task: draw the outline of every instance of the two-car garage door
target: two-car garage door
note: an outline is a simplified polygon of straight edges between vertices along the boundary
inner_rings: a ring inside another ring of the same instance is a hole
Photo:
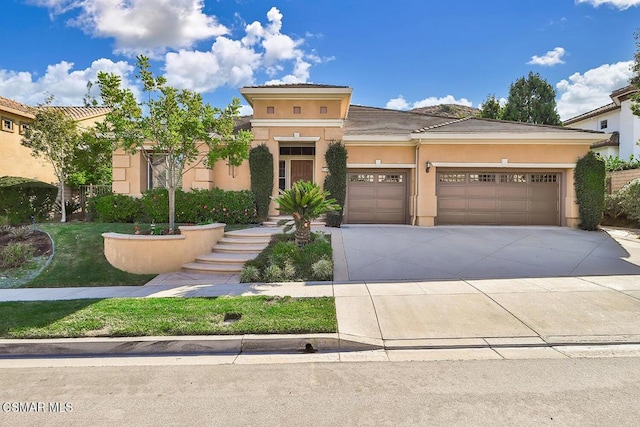
[[[560,225],[560,188],[561,174],[557,172],[508,170],[502,171],[438,169],[436,177],[437,213],[436,225],[457,224],[500,225]],[[409,195],[408,172],[395,170],[383,171],[373,170],[349,171],[348,178],[346,221],[353,224],[407,224],[409,219],[408,202]]]
[[[483,171],[441,171],[437,172],[437,224],[484,224],[507,225],[560,225],[560,173],[508,171],[501,172]]]

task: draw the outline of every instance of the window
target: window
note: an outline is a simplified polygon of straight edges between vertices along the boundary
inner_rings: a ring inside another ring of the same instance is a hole
[[[439,174],[439,182],[444,183],[464,183],[466,180],[466,176],[465,174],[457,173],[441,173],[443,174]]]
[[[294,106],[293,109],[293,114],[301,114],[301,107],[299,106]]]
[[[321,106],[320,109],[320,114],[327,114],[327,110],[328,111],[326,106]]]
[[[374,182],[374,175],[372,174],[350,174],[349,177],[349,181],[352,182],[367,182],[371,183]]]
[[[315,156],[315,147],[311,146],[294,147],[288,146],[281,146],[279,149],[279,153],[281,156],[286,155],[294,155]]]
[[[600,129],[606,129],[608,126],[608,120],[604,120],[600,121]]]
[[[469,182],[473,183],[486,182],[496,182],[496,174],[469,174]]]
[[[168,159],[166,154],[160,153],[148,153],[147,172],[147,189],[158,188],[166,188],[168,183]],[[182,188],[182,176],[178,177],[177,187]]]
[[[14,125],[13,120],[12,120],[8,118],[4,117],[1,119],[2,123],[2,130],[5,131],[10,132],[14,132]]]
[[[500,182],[503,183],[525,183],[527,182],[527,178],[526,174],[501,174],[500,177]]]
[[[379,174],[378,177],[378,182],[381,183],[402,183],[403,181],[403,175],[399,174]]]
[[[286,189],[286,163],[284,160],[280,160],[278,164],[278,187],[281,191]]]
[[[268,106],[267,109],[267,114],[274,114],[275,112],[275,107],[271,106]]]
[[[558,176],[555,174],[532,174],[531,177],[531,182],[534,183],[554,183],[558,182],[557,180]]]
[[[19,131],[20,134],[24,134],[27,129],[28,129],[29,125],[28,123],[24,122],[20,122]]]

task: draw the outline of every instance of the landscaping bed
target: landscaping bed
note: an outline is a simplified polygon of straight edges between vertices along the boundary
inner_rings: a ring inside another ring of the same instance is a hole
[[[329,297],[317,298],[303,298],[252,296],[238,297],[192,298],[120,298],[97,300],[93,299],[56,301],[12,302],[0,302],[0,338],[52,338],[208,335],[327,333],[337,333],[337,323],[334,299]]]

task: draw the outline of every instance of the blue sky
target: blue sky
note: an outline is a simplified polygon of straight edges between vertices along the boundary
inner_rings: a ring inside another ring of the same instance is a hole
[[[610,102],[609,92],[627,84],[635,47],[634,34],[640,26],[640,0],[457,0],[450,1],[406,0],[272,0],[3,0],[0,28],[4,54],[0,60],[0,95],[33,105],[44,100],[46,92],[55,95],[58,104],[81,104],[87,80],[94,80],[99,70],[122,74],[125,84],[135,89],[134,68],[136,54],[143,53],[152,56],[155,72],[165,74],[172,85],[201,91],[210,104],[222,106],[238,95],[238,86],[283,82],[309,82],[352,86],[354,93],[352,103],[401,109],[445,103],[479,106],[489,93],[506,99],[510,83],[532,71],[544,77],[557,91],[558,110],[565,119]]]

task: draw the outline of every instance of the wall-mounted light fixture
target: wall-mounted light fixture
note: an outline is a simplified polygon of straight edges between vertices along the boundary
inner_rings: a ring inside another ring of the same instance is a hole
[[[428,159],[426,162],[425,168],[426,166],[426,173],[429,173],[430,169],[432,165],[430,161]]]

